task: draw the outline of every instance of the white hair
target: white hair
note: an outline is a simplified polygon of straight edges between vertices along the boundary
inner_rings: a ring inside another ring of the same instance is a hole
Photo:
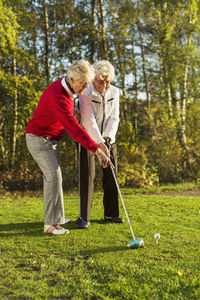
[[[71,77],[74,80],[84,79],[85,80],[90,81],[88,82],[92,81],[95,75],[94,71],[94,67],[87,61],[82,59],[81,60],[77,60],[73,62],[71,66],[68,68],[67,73],[67,77],[68,81]]]
[[[104,79],[105,77],[109,77],[111,81],[114,79],[115,75],[115,70],[113,66],[109,61],[105,60],[100,60],[102,61],[95,62],[93,66],[94,66],[95,72],[95,76],[98,76],[100,79]]]

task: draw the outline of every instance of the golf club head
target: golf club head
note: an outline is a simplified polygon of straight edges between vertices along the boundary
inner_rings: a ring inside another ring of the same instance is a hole
[[[127,245],[129,249],[144,248],[144,241],[141,239],[136,239],[134,240]]]

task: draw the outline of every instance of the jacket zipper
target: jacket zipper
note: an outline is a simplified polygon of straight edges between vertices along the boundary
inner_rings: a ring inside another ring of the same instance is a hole
[[[101,134],[103,134],[103,126],[105,118],[105,103],[104,99],[105,101],[105,96],[102,96],[103,100],[103,117],[101,127]]]

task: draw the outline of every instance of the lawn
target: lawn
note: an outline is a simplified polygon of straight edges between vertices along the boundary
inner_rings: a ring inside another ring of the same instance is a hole
[[[104,224],[103,217],[102,194],[96,194],[94,198],[91,217],[91,226],[86,230],[76,229],[74,222],[78,215],[78,195],[65,197],[65,207],[66,217],[72,218],[73,222],[64,226],[70,230],[70,234],[63,236],[53,236],[43,234],[43,198],[37,198],[1,199],[0,204],[0,269],[0,291],[1,299],[118,299],[200,299],[200,197],[189,196],[155,195],[132,195],[129,190],[124,199],[135,236],[144,240],[145,248],[127,250],[127,244],[133,240],[127,220],[124,224]],[[160,233],[160,239],[158,245],[153,237],[156,232]],[[120,215],[126,218],[121,204],[120,209]]]

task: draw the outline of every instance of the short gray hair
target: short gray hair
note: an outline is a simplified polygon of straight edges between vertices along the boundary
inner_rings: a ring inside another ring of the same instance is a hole
[[[95,72],[95,76],[97,76],[101,78],[101,79],[105,79],[104,78],[109,76],[111,81],[114,79],[115,75],[115,70],[113,66],[109,61],[105,60],[100,60],[102,61],[95,62],[93,66],[94,66]]]
[[[84,79],[90,81],[88,82],[92,81],[95,75],[94,71],[94,67],[87,61],[82,59],[81,60],[77,60],[73,62],[71,66],[68,68],[67,73],[67,79],[73,78],[75,80]]]

